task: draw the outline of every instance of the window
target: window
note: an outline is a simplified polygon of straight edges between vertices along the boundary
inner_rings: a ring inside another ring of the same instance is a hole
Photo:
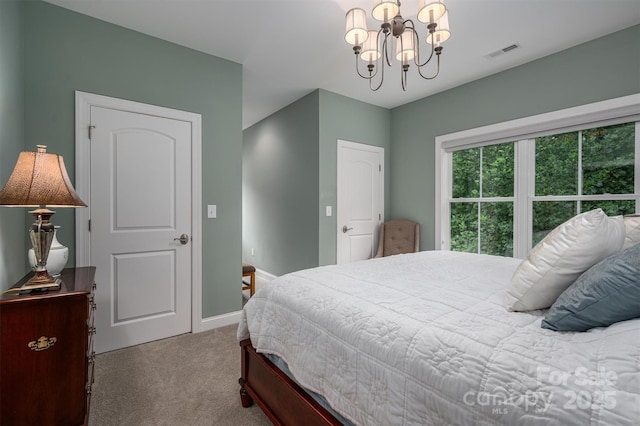
[[[636,213],[636,201],[635,174],[640,173],[634,163],[636,138],[635,133],[636,123],[630,122],[617,125],[536,138],[535,142],[535,195],[532,199],[533,203],[533,245],[537,244],[551,230],[576,214],[600,207],[610,216]]]
[[[600,207],[609,215],[630,214],[640,211],[640,105],[638,96],[613,100],[436,138],[436,247],[458,251],[522,257],[550,231],[576,214]]]
[[[452,198],[450,202],[451,250],[510,256],[513,254],[513,213],[514,191],[514,142],[459,150],[452,152]]]

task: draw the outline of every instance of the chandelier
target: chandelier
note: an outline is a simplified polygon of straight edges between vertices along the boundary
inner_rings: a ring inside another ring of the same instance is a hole
[[[427,24],[426,44],[430,46],[430,52],[425,61],[421,63],[419,37],[413,21],[402,17],[400,11],[400,0],[374,0],[374,6],[372,12],[373,18],[382,22],[379,30],[367,30],[365,9],[359,8],[353,8],[346,13],[346,21],[345,40],[352,45],[356,60],[356,70],[359,76],[368,80],[371,90],[376,91],[383,85],[385,67],[391,67],[392,61],[389,51],[393,51],[392,43],[395,38],[395,59],[401,63],[401,77],[402,89],[406,91],[407,83],[407,72],[412,62],[416,65],[419,75],[426,80],[433,80],[440,72],[440,58],[443,48],[441,44],[450,37],[450,32],[448,18],[448,10],[442,1],[419,0],[417,17],[419,21]],[[433,75],[425,76],[422,72],[422,68],[436,56],[437,67]],[[368,72],[362,73],[359,66],[358,56],[366,63]],[[374,84],[374,80],[379,80],[379,84]]]

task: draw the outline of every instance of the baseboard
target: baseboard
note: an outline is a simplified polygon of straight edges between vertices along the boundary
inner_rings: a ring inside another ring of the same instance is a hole
[[[200,329],[193,332],[200,332],[207,331],[226,326],[239,323],[241,311],[237,311],[215,316],[201,319]],[[260,269],[256,269],[256,287],[259,288],[263,285],[267,284],[278,277]]]
[[[199,332],[207,331],[226,326],[234,324],[238,324],[241,316],[241,311],[237,311],[212,317],[204,318],[201,320]]]
[[[256,280],[259,285],[262,285],[267,284],[276,278],[278,277],[274,275],[267,272],[263,270],[259,269],[256,268]]]

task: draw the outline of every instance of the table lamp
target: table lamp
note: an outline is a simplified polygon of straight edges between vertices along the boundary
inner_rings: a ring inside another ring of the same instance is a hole
[[[55,212],[46,207],[83,207],[87,206],[76,193],[69,179],[62,156],[46,152],[46,146],[37,144],[37,152],[25,151],[20,153],[15,167],[6,184],[0,193],[0,206],[19,207],[37,207],[29,212],[35,219],[29,230],[30,239],[33,246],[36,262],[34,276],[25,283],[20,289],[22,293],[60,289],[60,281],[51,277],[46,268],[46,264],[54,234],[54,226],[49,220]]]

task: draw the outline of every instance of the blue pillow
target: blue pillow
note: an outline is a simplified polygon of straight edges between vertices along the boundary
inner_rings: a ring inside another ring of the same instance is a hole
[[[617,322],[640,317],[640,243],[609,257],[596,264],[586,271],[568,288],[562,293],[550,308],[541,326],[545,328],[557,331],[585,331],[595,327],[605,327]]]

